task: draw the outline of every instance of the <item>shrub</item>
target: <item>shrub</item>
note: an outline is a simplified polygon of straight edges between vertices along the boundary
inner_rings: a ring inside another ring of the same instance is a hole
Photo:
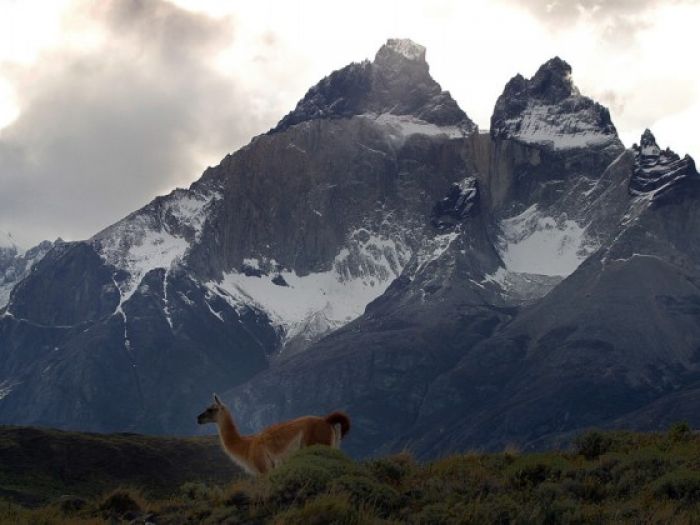
[[[500,495],[498,496],[491,496],[478,502],[469,521],[471,523],[480,523],[498,525],[509,525],[517,521],[520,510],[518,506],[509,495]]]
[[[612,445],[612,439],[610,436],[598,431],[590,431],[575,439],[574,444],[577,454],[584,456],[586,459],[591,460],[595,459],[609,451]]]
[[[142,499],[132,491],[123,489],[117,489],[103,498],[98,508],[104,515],[121,517],[130,514],[141,512],[142,508],[139,502]]]
[[[525,515],[521,521],[546,525],[552,525],[564,523],[577,523],[581,521],[578,515],[580,511],[580,504],[570,500],[556,500],[548,503],[541,504],[536,506],[529,512],[526,506],[523,510]]]
[[[696,503],[700,502],[700,472],[683,469],[665,475],[654,484],[654,495],[658,498],[677,500],[683,500],[689,503]]]
[[[230,506],[241,507],[246,507],[251,503],[251,498],[249,494],[242,490],[234,490],[227,495],[223,501],[224,505]]]
[[[199,482],[189,482],[184,484],[180,487],[180,491],[183,496],[187,499],[192,500],[202,500],[207,499],[209,494],[209,490],[205,483]]]
[[[545,482],[540,484],[535,491],[535,499],[543,504],[549,504],[563,497],[564,492],[560,483]]]
[[[671,441],[684,441],[688,439],[692,436],[692,430],[689,424],[684,421],[674,423],[669,429],[668,432],[668,436]]]
[[[397,508],[400,503],[400,496],[393,488],[379,483],[365,476],[357,475],[344,475],[332,482],[331,489],[333,492],[344,493],[348,495],[351,502],[357,506],[363,505],[367,505],[378,510],[381,515],[386,516]]]
[[[604,484],[592,477],[587,477],[582,480],[565,480],[563,483],[563,488],[572,496],[580,500],[596,503],[600,502],[605,499],[607,492]]]
[[[524,488],[535,486],[545,481],[548,476],[550,471],[548,466],[542,463],[537,463],[530,465],[526,465],[513,472],[510,478],[515,487]]]
[[[301,502],[326,490],[332,480],[336,479],[343,475],[361,472],[361,469],[339,450],[323,446],[315,446],[303,449],[296,453],[285,463],[271,472],[267,477],[270,487],[269,498],[273,504],[286,505],[293,502]]]
[[[657,479],[665,473],[672,467],[669,461],[662,456],[658,451],[651,447],[633,451],[628,454],[618,456],[619,462],[611,469],[612,481],[615,486],[616,493],[620,496],[626,496],[635,493],[648,483]]]
[[[456,504],[444,502],[430,504],[423,507],[419,512],[412,516],[411,522],[423,524],[453,524],[465,522],[464,517],[468,513],[463,504]]]
[[[483,497],[492,492],[497,491],[500,486],[500,482],[494,471],[499,470],[494,468],[489,469],[484,464],[492,463],[494,458],[503,464],[503,457],[499,454],[484,456],[483,460],[472,454],[462,456],[451,456],[441,460],[423,471],[424,476],[420,484],[424,497],[439,499],[451,495],[457,495],[462,499],[471,499]]]
[[[328,524],[349,525],[353,525],[361,523],[359,511],[353,507],[347,499],[341,496],[333,495],[323,495],[307,502],[303,507],[291,509],[278,515],[274,521],[275,524],[284,525],[324,525]]]
[[[86,500],[80,497],[71,495],[64,495],[59,498],[57,502],[58,506],[64,514],[70,514],[75,513],[85,508],[87,504]]]
[[[561,458],[548,456],[541,454],[534,454],[520,456],[506,469],[506,475],[512,486],[522,489],[530,488],[534,487],[547,480],[556,480],[560,478],[562,472],[567,466],[566,461]]]
[[[413,473],[416,465],[414,460],[409,453],[405,452],[396,455],[370,461],[366,463],[368,469],[379,481],[395,485],[399,484]]]

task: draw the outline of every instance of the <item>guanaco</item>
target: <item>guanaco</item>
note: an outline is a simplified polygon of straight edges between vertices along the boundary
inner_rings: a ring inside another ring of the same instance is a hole
[[[341,440],[350,430],[350,421],[348,416],[341,412],[334,412],[324,417],[306,416],[273,425],[256,434],[243,436],[239,433],[229,410],[221,401],[218,395],[214,394],[214,403],[197,417],[198,424],[216,423],[221,445],[225,453],[239,466],[251,475],[264,474],[283,463],[291,454],[301,448],[317,444],[327,445],[339,449]]]

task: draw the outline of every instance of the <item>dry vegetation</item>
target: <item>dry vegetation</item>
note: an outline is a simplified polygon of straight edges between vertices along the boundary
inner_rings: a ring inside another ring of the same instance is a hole
[[[150,496],[145,488],[120,487],[98,497],[62,496],[39,508],[30,509],[11,502],[0,503],[0,521],[16,523],[90,523],[113,522],[194,524],[203,523],[357,524],[372,523],[512,523],[516,524],[596,523],[700,523],[700,437],[680,423],[662,435],[624,432],[591,432],[578,438],[571,450],[541,453],[521,453],[512,448],[502,453],[473,453],[453,456],[422,465],[406,454],[360,462],[352,461],[341,452],[320,446],[300,451],[286,464],[261,479],[242,478],[226,484],[187,482],[168,496]]]

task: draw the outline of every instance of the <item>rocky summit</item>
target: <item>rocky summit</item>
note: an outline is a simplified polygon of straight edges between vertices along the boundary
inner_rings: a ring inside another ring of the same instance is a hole
[[[696,400],[700,398],[700,178],[691,159],[660,148],[649,130],[629,149],[622,144],[607,109],[578,91],[569,64],[557,57],[547,62],[529,79],[516,74],[497,100],[489,132],[482,132],[430,74],[425,48],[409,40],[390,39],[371,61],[353,63],[319,81],[278,125],[210,168],[187,189],[176,189],[85,241],[49,245],[23,263],[14,247],[0,249],[7,298],[0,314],[0,422],[85,430],[196,433],[194,416],[215,390],[221,392],[245,431],[303,414],[345,409],[354,421],[345,448],[359,456],[409,448],[422,458],[470,448],[499,449],[511,443],[530,449],[562,443],[589,426],[658,429],[679,418],[700,425]]]

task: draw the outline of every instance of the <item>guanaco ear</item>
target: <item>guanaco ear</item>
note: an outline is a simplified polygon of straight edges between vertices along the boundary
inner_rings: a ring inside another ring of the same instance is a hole
[[[220,399],[218,395],[215,392],[213,395],[214,400],[217,405],[222,406],[223,404]]]

